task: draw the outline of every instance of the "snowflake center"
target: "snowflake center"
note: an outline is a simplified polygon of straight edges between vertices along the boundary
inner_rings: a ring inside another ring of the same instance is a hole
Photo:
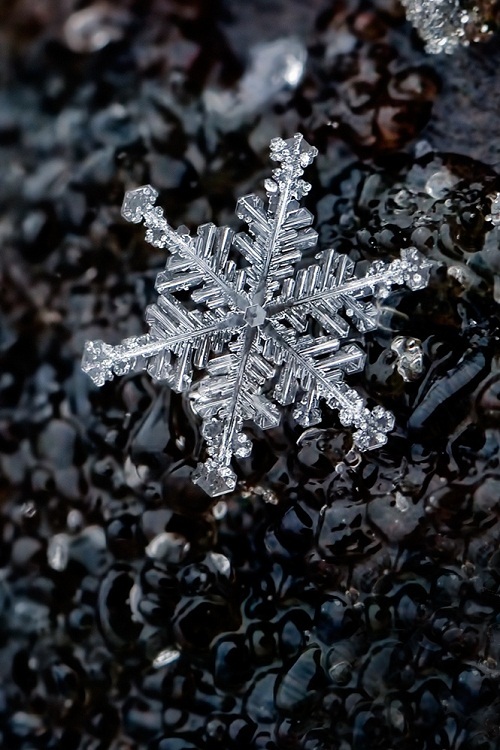
[[[258,327],[263,325],[266,319],[267,312],[262,306],[258,305],[253,305],[247,307],[244,312],[244,318],[246,322],[249,327]]]

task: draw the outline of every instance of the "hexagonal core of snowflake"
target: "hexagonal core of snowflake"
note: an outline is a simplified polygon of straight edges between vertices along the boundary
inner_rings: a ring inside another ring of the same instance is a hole
[[[249,327],[258,327],[263,325],[266,319],[267,314],[265,309],[259,305],[254,305],[247,307],[244,313],[244,317],[245,321]]]

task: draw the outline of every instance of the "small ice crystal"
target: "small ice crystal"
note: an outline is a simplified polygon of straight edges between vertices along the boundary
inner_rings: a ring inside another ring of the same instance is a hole
[[[418,379],[423,371],[423,353],[421,343],[417,338],[398,336],[392,341],[391,348],[397,355],[396,366],[398,372],[405,381],[409,382]]]
[[[360,451],[383,446],[394,423],[393,415],[379,405],[370,412],[361,396],[344,381],[344,377],[363,369],[365,354],[360,345],[352,340],[355,332],[366,333],[377,327],[377,299],[383,299],[393,286],[406,284],[411,290],[425,287],[430,265],[413,247],[402,250],[401,257],[389,263],[374,261],[364,276],[356,275],[354,262],[330,248],[316,255],[316,262],[298,267],[305,251],[316,246],[317,234],[312,228],[313,215],[298,203],[311,187],[302,177],[304,169],[311,164],[318,151],[297,134],[291,139],[274,138],[271,142],[271,158],[280,164],[265,183],[268,204],[255,194],[242,197],[237,204],[237,215],[250,229],[236,234],[232,230],[205,223],[192,238],[185,228],[173,230],[154,203],[158,193],[148,185],[126,193],[122,213],[131,222],[145,221],[147,242],[169,251],[165,269],[157,275],[158,301],[146,310],[149,333],[112,346],[101,341],[87,342],[82,367],[98,386],[115,376],[144,367],[155,380],[164,382],[177,392],[189,392],[193,409],[201,417],[207,457],[194,472],[193,481],[213,497],[232,491],[237,481],[231,457],[248,458],[252,445],[243,428],[250,421],[263,430],[278,426],[284,406],[294,404],[294,417],[304,428],[321,421],[320,400],[339,411],[341,424],[354,427],[354,443]],[[167,555],[172,541],[162,536],[148,544],[147,554],[155,558]]]

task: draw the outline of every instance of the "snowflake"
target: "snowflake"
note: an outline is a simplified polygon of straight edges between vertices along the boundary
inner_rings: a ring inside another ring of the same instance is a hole
[[[402,0],[408,19],[418,31],[426,45],[426,49],[430,54],[453,53],[460,45],[467,46],[472,42],[484,41],[493,33],[486,20],[481,17],[480,11],[476,4],[467,0]]]
[[[311,227],[313,215],[298,203],[311,187],[301,176],[318,152],[298,134],[288,140],[277,138],[271,142],[271,158],[280,163],[265,184],[268,201],[267,210],[258,195],[243,196],[237,203],[237,215],[249,226],[249,231],[236,234],[230,229],[204,224],[193,238],[185,227],[172,229],[155,203],[158,193],[149,185],[126,193],[121,214],[129,221],[145,223],[147,242],[170,251],[165,268],[157,277],[158,301],[146,310],[149,333],[112,346],[100,341],[87,342],[82,366],[97,385],[135,369],[146,368],[150,375],[178,392],[189,391],[192,407],[201,418],[208,458],[196,468],[192,479],[213,498],[232,490],[236,483],[231,457],[249,457],[253,446],[243,427],[250,421],[263,430],[278,426],[283,406],[294,404],[294,418],[304,427],[320,422],[320,399],[339,411],[341,424],[355,427],[354,442],[361,451],[383,445],[394,422],[393,416],[379,405],[370,411],[359,394],[344,382],[344,375],[359,371],[364,365],[364,351],[349,337],[356,328],[361,334],[377,327],[376,299],[385,298],[392,286],[406,283],[412,290],[426,286],[429,264],[413,247],[402,251],[401,258],[388,263],[376,260],[362,278],[356,277],[354,263],[330,248],[316,255],[316,262],[305,266],[302,253],[316,245],[318,235]]]

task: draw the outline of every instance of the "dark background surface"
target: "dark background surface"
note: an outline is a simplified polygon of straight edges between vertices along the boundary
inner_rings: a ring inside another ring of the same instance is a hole
[[[82,2],[4,2],[0,4],[0,223],[2,282],[0,405],[0,746],[7,749],[281,750],[490,749],[500,747],[499,685],[500,387],[498,361],[499,233],[489,217],[498,182],[500,101],[498,37],[450,57],[429,58],[395,2],[267,2]],[[123,192],[147,181],[157,186],[169,222],[194,227],[209,220],[236,227],[235,198],[258,188],[269,171],[267,152],[270,138],[299,131],[321,151],[307,176],[313,187],[306,204],[315,213],[322,247],[332,246],[358,261],[392,257],[411,244],[435,262],[429,287],[419,292],[397,291],[387,301],[378,330],[366,338],[367,361],[364,372],[349,381],[373,402],[394,411],[397,426],[386,447],[350,467],[344,461],[352,440],[333,412],[304,435],[287,414],[280,429],[255,436],[254,458],[238,463],[239,490],[215,505],[188,480],[201,451],[196,423],[183,400],[140,374],[117,379],[98,391],[79,368],[84,341],[99,337],[110,343],[144,332],[143,318],[164,253],[145,244],[142,233],[119,218]],[[268,82],[277,61],[265,44],[275,40],[308,56],[301,79],[294,87]],[[397,334],[421,340],[425,373],[410,384],[399,376],[390,343]],[[169,665],[154,668],[154,659],[167,649],[179,654]],[[166,531],[164,546],[152,553],[150,543]]]

